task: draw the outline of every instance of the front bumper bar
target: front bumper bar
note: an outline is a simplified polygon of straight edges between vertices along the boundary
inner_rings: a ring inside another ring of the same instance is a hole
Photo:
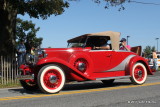
[[[21,80],[30,79],[34,79],[34,74],[30,75],[19,75],[18,74],[17,79]]]

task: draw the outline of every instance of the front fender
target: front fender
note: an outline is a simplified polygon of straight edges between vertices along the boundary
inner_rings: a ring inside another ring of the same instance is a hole
[[[127,68],[128,74],[129,72],[132,77],[132,72],[131,74],[132,70],[132,69],[135,63],[140,62],[144,64],[147,70],[147,72],[149,75],[153,75],[152,71],[148,65],[148,63],[144,58],[139,56],[134,56],[136,57],[131,58]]]
[[[73,78],[76,78],[77,81],[90,80],[96,80],[93,78],[89,77],[89,76],[84,74],[78,70],[71,64],[61,59],[54,57],[52,58],[48,58],[50,59],[46,58],[42,59],[38,61],[36,65],[39,66],[48,64],[55,63],[66,66],[66,67],[72,69],[68,72],[73,73],[71,72],[75,73],[71,75],[75,77]]]

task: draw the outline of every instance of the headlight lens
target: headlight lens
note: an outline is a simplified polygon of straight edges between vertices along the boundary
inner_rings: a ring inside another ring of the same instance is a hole
[[[36,64],[38,61],[39,60],[43,58],[47,57],[47,55],[43,49],[39,49],[35,51],[35,55],[30,54],[26,54],[26,64]]]
[[[26,54],[26,62],[27,64],[31,64],[34,63],[34,59],[35,60],[33,55],[29,54]]]
[[[43,58],[47,57],[47,53],[46,55],[45,50],[41,49],[40,49],[36,51],[35,54],[35,63],[39,60]]]

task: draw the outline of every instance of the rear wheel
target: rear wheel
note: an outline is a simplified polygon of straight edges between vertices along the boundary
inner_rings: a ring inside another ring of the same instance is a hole
[[[51,65],[47,65],[41,68],[39,73],[38,74],[38,80],[37,78],[39,88],[45,93],[56,93],[60,91],[63,87],[65,83],[65,75],[63,71],[60,67],[56,65],[50,64]]]
[[[132,73],[130,79],[133,84],[140,85],[144,83],[145,83],[147,76],[147,71],[145,66],[143,66],[145,65],[141,63],[137,63],[133,66]]]
[[[22,87],[26,90],[33,91],[38,89],[38,85],[32,80],[20,80],[20,83]]]
[[[112,80],[102,80],[103,83],[107,85],[112,85],[115,79],[110,79]]]

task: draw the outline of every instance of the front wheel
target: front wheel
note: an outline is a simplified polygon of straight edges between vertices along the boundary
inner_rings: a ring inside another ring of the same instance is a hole
[[[47,65],[41,68],[39,73],[38,74],[38,80],[37,78],[39,88],[45,93],[58,93],[63,87],[65,83],[65,75],[63,71],[59,66],[52,64],[48,65]]]
[[[133,67],[131,74],[132,72],[130,79],[133,84],[140,85],[144,83],[145,83],[147,76],[147,71],[145,66],[143,65],[145,64],[140,63],[136,63]]]

